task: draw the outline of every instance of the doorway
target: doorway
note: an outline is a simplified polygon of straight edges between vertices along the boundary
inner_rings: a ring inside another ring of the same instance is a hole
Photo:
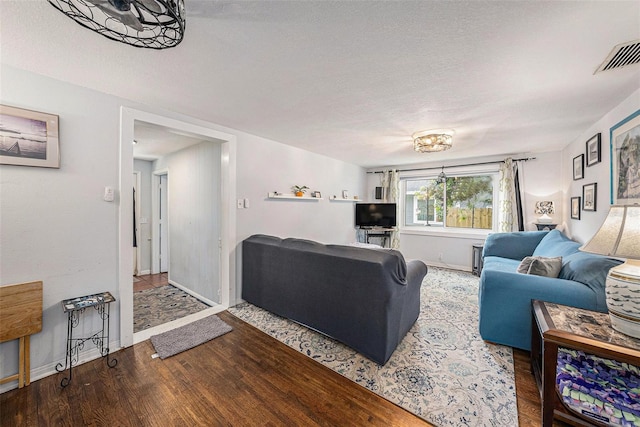
[[[231,298],[235,301],[235,212],[232,200],[235,195],[235,157],[236,145],[235,136],[191,123],[138,110],[121,107],[120,173],[120,197],[119,224],[120,246],[119,255],[120,265],[119,269],[120,323],[120,345],[126,347],[149,338],[150,336],[182,325],[228,308]],[[220,233],[219,242],[220,249],[219,266],[217,272],[220,285],[218,302],[209,309],[163,325],[133,334],[133,288],[131,278],[133,256],[132,235],[132,203],[133,155],[132,142],[134,138],[136,122],[156,125],[181,133],[217,143],[219,147],[220,182],[219,184],[220,204],[218,208]]]

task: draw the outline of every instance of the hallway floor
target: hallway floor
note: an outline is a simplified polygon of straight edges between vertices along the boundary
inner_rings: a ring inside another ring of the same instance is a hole
[[[138,280],[133,282],[133,291],[136,292],[168,285],[168,273],[166,272],[164,273],[153,274],[134,276],[134,279]]]
[[[168,273],[161,273],[134,277],[134,291],[133,296],[134,314],[133,319],[134,333],[182,318],[209,308],[207,304],[199,300],[193,296],[168,283]]]

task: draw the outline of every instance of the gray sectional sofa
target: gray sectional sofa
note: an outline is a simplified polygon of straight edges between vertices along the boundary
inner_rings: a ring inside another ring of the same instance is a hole
[[[242,247],[242,298],[248,302],[276,314],[307,326],[341,342],[381,365],[386,363],[399,343],[416,321],[420,311],[420,289],[422,281],[427,273],[427,267],[423,262],[416,260],[406,262],[400,252],[394,250],[376,249],[324,244],[307,240],[260,235],[255,235],[244,240]]]

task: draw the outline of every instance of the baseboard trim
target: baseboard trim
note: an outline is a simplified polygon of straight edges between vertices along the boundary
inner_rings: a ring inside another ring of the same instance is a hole
[[[455,270],[470,272],[472,271],[470,267],[465,265],[458,265],[448,264],[440,262],[435,262],[429,261],[428,264],[429,266],[438,267]]]
[[[172,285],[178,288],[208,305],[212,307],[220,305],[219,303],[211,300],[199,294],[184,286],[173,280],[169,279],[168,282]]]
[[[60,380],[64,379],[65,374],[56,370],[56,366],[60,363],[64,363],[64,359],[63,361],[50,363],[40,367],[31,369],[31,382],[33,382],[52,375],[60,375]],[[97,347],[81,352],[78,363],[73,366],[74,370],[78,366],[85,363],[103,357]],[[18,388],[18,383],[17,380],[0,386],[0,394]],[[118,349],[110,352],[110,358],[113,357],[117,359],[117,352],[121,349],[119,340],[110,342],[109,349]],[[81,378],[77,378],[75,374],[71,382],[84,380]]]

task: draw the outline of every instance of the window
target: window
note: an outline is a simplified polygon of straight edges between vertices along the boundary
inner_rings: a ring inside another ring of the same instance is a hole
[[[403,180],[404,226],[424,226],[448,228],[481,229],[491,230],[493,226],[493,207],[494,203],[495,183],[497,174],[486,174],[478,175],[448,176],[443,183],[439,183],[436,177],[430,177],[408,178]]]

